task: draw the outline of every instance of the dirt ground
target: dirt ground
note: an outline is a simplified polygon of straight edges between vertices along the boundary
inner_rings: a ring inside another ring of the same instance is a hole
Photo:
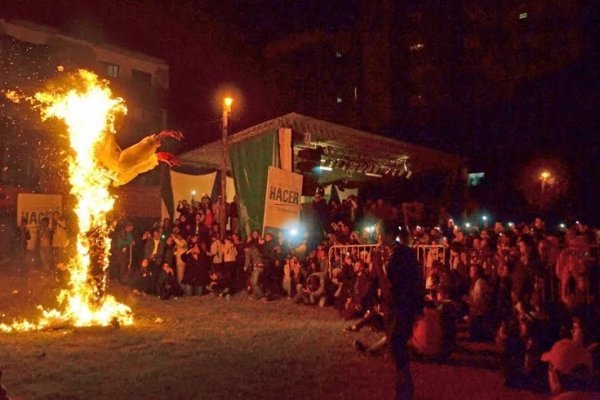
[[[244,295],[233,296],[231,300],[210,296],[183,298],[165,301],[152,297],[134,295],[125,287],[114,285],[112,292],[135,311],[135,325],[118,329],[61,330],[49,332],[0,334],[0,368],[4,373],[3,383],[12,399],[351,399],[391,399],[393,392],[393,365],[388,356],[365,356],[353,350],[352,341],[358,338],[371,343],[378,338],[374,332],[347,333],[342,331],[346,325],[331,308],[320,309],[291,304],[286,300],[268,302],[248,300]],[[498,351],[490,345],[475,346],[461,341],[460,348],[445,365],[411,362],[417,399],[547,399],[547,395],[504,389],[498,367]],[[0,264],[0,322],[9,322],[15,317],[33,318],[37,315],[36,304],[54,306],[57,282],[38,272],[20,269]]]

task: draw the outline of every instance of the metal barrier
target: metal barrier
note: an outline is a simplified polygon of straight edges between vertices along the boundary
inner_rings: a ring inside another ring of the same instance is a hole
[[[328,254],[328,270],[330,274],[333,268],[342,264],[345,256],[350,255],[354,259],[361,259],[364,261],[371,250],[378,248],[382,245],[378,244],[361,244],[359,245],[337,245],[330,247]],[[445,264],[446,262],[447,247],[440,245],[417,245],[413,247],[415,251],[417,259],[423,266],[423,274],[425,278],[430,275],[432,266],[434,261],[439,261]],[[359,254],[364,252],[363,256]]]
[[[350,255],[355,259],[359,258],[366,261],[366,255],[373,249],[381,247],[379,244],[361,244],[359,245],[337,245],[331,246],[328,252],[328,270],[330,275],[332,270],[335,266],[341,266],[343,260],[346,255]],[[360,257],[362,252],[367,252],[364,254],[364,258]]]
[[[446,256],[447,252],[447,246],[439,245],[423,245],[419,244],[414,246],[413,247],[415,251],[417,259],[423,266],[423,275],[425,279],[430,276],[433,264],[436,261],[438,261],[445,265],[447,262]]]

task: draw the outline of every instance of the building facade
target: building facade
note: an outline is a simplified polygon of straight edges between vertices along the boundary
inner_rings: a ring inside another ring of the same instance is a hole
[[[463,1],[370,0],[359,2],[352,27],[344,26],[337,30],[332,26],[304,26],[302,31],[295,30],[265,45],[263,67],[277,99],[282,99],[274,106],[276,115],[293,111],[351,126],[453,151],[458,151],[446,142],[448,136],[467,139],[481,131],[482,120],[488,117],[487,112],[514,98],[520,88],[554,73],[575,62],[581,55],[584,44],[581,18],[586,2],[567,0],[559,2],[541,1],[513,1],[509,2]]]

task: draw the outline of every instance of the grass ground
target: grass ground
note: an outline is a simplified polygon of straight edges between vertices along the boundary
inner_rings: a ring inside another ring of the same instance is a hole
[[[359,338],[369,342],[376,341],[377,335],[368,331],[350,334],[342,331],[345,324],[331,308],[320,309],[290,304],[285,300],[269,302],[252,301],[238,294],[229,301],[209,296],[185,298],[167,301],[133,295],[125,287],[115,286],[112,290],[119,299],[132,307],[135,313],[135,325],[119,329],[63,330],[51,332],[0,334],[0,367],[4,373],[4,385],[13,399],[356,399],[391,399],[393,391],[393,364],[386,356],[366,357],[352,349],[353,340]],[[461,348],[446,365],[411,363],[417,399],[544,399],[543,395],[504,389],[497,365],[497,354],[491,346],[478,346],[462,343]],[[55,305],[56,282],[36,272],[24,272],[0,266],[0,321],[6,322],[15,317],[36,317],[36,304]]]

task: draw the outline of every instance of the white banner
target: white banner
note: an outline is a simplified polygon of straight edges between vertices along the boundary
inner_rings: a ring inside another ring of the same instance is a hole
[[[17,226],[20,226],[22,220],[26,220],[30,235],[30,239],[28,242],[28,249],[33,250],[37,241],[37,236],[40,220],[45,217],[51,218],[52,213],[56,211],[62,213],[62,195],[30,194],[19,193],[17,196]]]
[[[268,176],[265,200],[265,207],[263,223],[263,228],[268,227],[282,229],[288,228],[299,223],[301,208],[302,175],[290,172],[270,166],[268,170]]]
[[[215,184],[220,185],[220,182],[215,182],[217,174],[215,172],[203,175],[192,175],[176,172],[171,170],[171,183],[175,207],[179,201],[185,199],[191,202],[192,193],[195,193],[194,199],[200,201],[203,194],[211,195]],[[233,180],[231,177],[227,177],[227,184],[226,188],[227,202],[231,202],[233,200],[235,193],[235,189]]]

